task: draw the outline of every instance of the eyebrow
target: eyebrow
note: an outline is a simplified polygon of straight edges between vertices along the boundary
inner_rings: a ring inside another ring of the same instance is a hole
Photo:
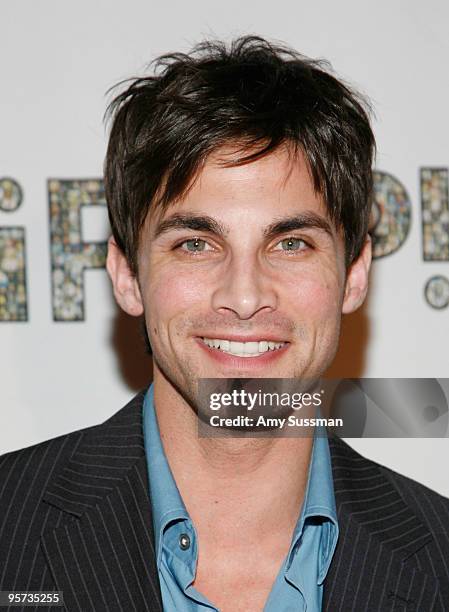
[[[187,213],[175,213],[166,219],[159,222],[154,231],[154,239],[171,230],[176,229],[188,229],[196,231],[202,231],[211,233],[223,238],[229,234],[230,230],[226,225],[207,215]],[[271,239],[277,236],[291,231],[303,229],[315,229],[323,231],[330,236],[334,235],[330,224],[324,217],[312,212],[305,212],[298,214],[281,218],[268,225],[263,232],[264,238]]]
[[[223,237],[227,236],[230,229],[212,217],[206,215],[175,213],[166,219],[159,222],[155,229],[154,238],[157,238],[161,235],[173,229],[189,229],[199,231],[206,231]]]
[[[296,230],[307,229],[312,229],[324,231],[326,233],[331,237],[333,236],[331,224],[322,216],[312,212],[306,212],[282,218],[272,223],[266,227],[263,233],[266,238],[271,239],[279,235]]]

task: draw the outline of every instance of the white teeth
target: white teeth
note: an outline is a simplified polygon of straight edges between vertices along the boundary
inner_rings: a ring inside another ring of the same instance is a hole
[[[259,352],[259,343],[255,341],[254,342],[250,342],[244,343],[244,350],[245,354],[254,355],[258,354]]]
[[[238,342],[221,339],[202,338],[203,340],[209,347],[218,349],[233,355],[244,357],[261,355],[269,350],[275,350],[281,348],[286,343],[282,342],[275,342],[263,340],[261,341]]]
[[[229,353],[230,352],[236,354],[238,354],[245,351],[243,351],[244,346],[243,343],[233,342],[235,341],[230,341]]]

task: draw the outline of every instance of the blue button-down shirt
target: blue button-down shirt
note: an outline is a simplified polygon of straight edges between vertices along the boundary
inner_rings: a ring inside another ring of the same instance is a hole
[[[319,436],[315,434],[304,499],[288,553],[284,560],[264,608],[264,612],[319,612],[322,606],[323,584],[338,540],[338,529],[328,440],[323,428]],[[145,396],[143,413],[144,439],[148,468],[150,492],[153,516],[157,562],[163,605],[166,612],[191,612],[218,611],[217,607],[192,586],[196,572],[198,553],[198,540],[195,528],[184,504],[167,461],[161,440],[153,400],[153,384]]]

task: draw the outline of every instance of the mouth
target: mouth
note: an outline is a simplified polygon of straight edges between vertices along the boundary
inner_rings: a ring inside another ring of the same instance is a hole
[[[268,363],[282,355],[290,345],[290,342],[276,341],[265,339],[253,340],[245,342],[241,342],[224,338],[209,338],[203,336],[195,338],[201,347],[206,350],[209,355],[222,363],[238,366],[261,365]]]

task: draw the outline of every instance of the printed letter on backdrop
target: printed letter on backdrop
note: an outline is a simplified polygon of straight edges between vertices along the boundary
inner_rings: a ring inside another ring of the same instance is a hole
[[[27,302],[26,279],[25,250],[25,231],[23,227],[0,227],[0,322],[27,321]],[[0,212],[10,213],[18,209],[22,201],[22,190],[20,186],[14,179],[2,178],[0,182]]]
[[[82,242],[81,211],[83,206],[105,206],[104,188],[101,180],[65,180],[51,179],[48,183],[50,216],[51,251],[52,271],[52,297],[53,317],[55,321],[84,321],[84,270],[104,267],[106,258],[107,242]]]
[[[423,261],[449,261],[449,208],[448,185],[448,168],[421,168],[421,196],[422,218],[423,252]],[[449,307],[449,278],[438,273],[428,279],[424,288],[424,295],[428,304],[436,309],[443,309]]]
[[[374,194],[373,221],[370,230],[373,240],[373,258],[379,258],[396,252],[404,242],[409,232],[411,217],[411,203],[405,188],[400,181],[390,174],[378,171],[373,171]]]
[[[448,168],[421,168],[421,198],[423,233],[423,257],[425,261],[449,261],[449,212],[448,189]]]

